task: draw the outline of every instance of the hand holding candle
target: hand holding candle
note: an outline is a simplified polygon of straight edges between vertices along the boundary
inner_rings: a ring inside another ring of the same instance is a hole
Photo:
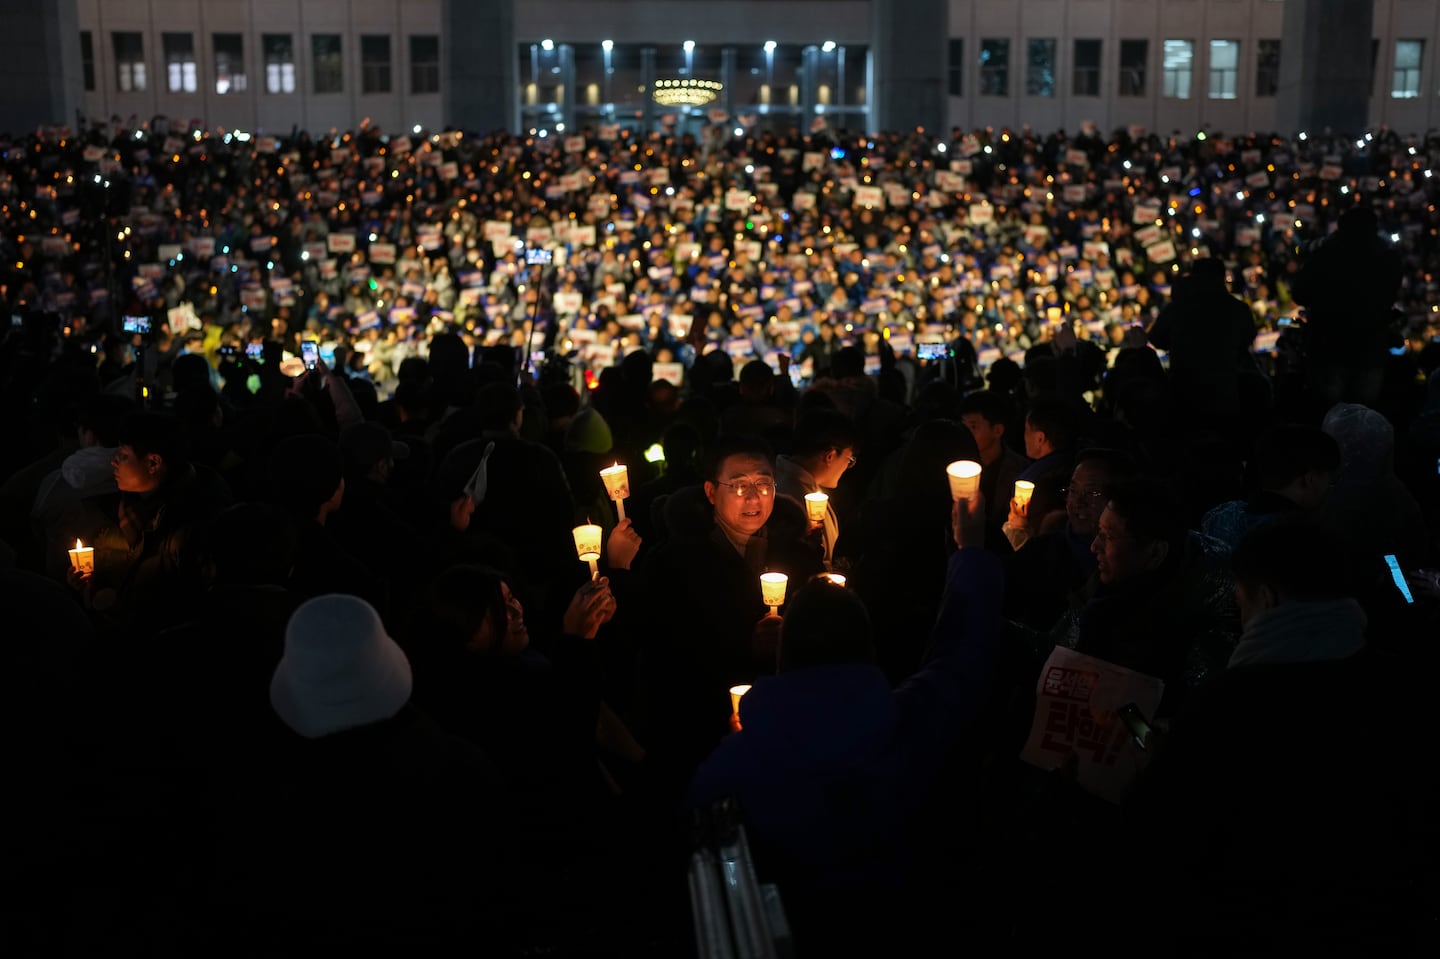
[[[582,562],[588,562],[591,572],[592,581],[598,578],[598,567],[597,562],[600,556],[602,538],[603,532],[601,526],[590,524],[574,527],[573,534],[578,557]]]
[[[967,460],[953,462],[947,466],[947,473],[953,500],[963,499],[974,500],[979,493],[980,476],[982,468],[979,463]]]
[[[84,575],[92,574],[94,570],[94,547],[87,547],[77,538],[74,549],[68,550],[72,569],[77,573]]]
[[[630,495],[628,480],[628,467],[615,463],[611,467],[600,470],[600,474],[606,488],[608,497],[615,502],[619,520],[625,520],[625,514],[623,501]]]
[[[1029,481],[1019,480],[1015,482],[1013,498],[1016,510],[1022,513],[1028,509],[1028,505],[1035,488],[1035,484]]]
[[[784,604],[788,580],[788,575],[781,573],[770,572],[760,575],[763,604],[768,606],[772,615],[778,615],[778,608]]]

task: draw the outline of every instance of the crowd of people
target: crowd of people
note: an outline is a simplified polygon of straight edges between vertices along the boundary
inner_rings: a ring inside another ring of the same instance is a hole
[[[1025,948],[1100,941],[1174,955],[1263,954],[1299,948],[1412,955],[1435,920],[1437,818],[1421,750],[1440,605],[1440,353],[1435,202],[1440,143],[1381,131],[1355,139],[993,131],[803,136],[712,127],[700,138],[610,129],[527,137],[371,129],[317,136],[193,130],[160,118],[10,138],[0,143],[0,295],[13,318],[0,346],[0,407],[12,429],[0,455],[0,567],[16,809],[4,837],[6,942],[17,954],[133,950],[269,954],[367,946],[438,952],[462,944],[514,955],[683,955],[695,947],[684,880],[697,812],[736,800],[763,880],[778,885],[798,955],[952,952],[963,940]],[[766,601],[764,573],[787,574],[783,602]],[[946,469],[963,460],[979,467],[973,491]],[[603,530],[599,555],[576,551],[590,524]],[[628,468],[621,499],[600,471]],[[1106,700],[1111,681],[1148,693]]]

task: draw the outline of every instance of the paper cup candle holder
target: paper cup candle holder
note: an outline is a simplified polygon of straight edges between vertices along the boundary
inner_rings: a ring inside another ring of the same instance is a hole
[[[585,524],[574,528],[573,533],[577,554],[580,561],[589,563],[592,581],[598,578],[598,567],[597,563],[601,553],[602,529],[599,525]]]
[[[788,575],[781,573],[768,572],[760,576],[763,603],[770,608],[771,614],[778,614],[778,608],[784,604],[788,580]]]
[[[84,546],[81,541],[77,538],[74,549],[68,550],[72,569],[79,573],[94,573],[94,548]]]
[[[823,523],[826,518],[828,505],[828,495],[820,492],[806,494],[804,498],[808,519],[813,523]]]
[[[1023,480],[1019,480],[1015,482],[1014,491],[1014,499],[1016,507],[1023,510],[1027,507],[1035,488],[1035,483]]]
[[[952,498],[957,500],[962,499],[973,500],[977,497],[979,490],[981,467],[979,463],[967,460],[952,462],[947,468],[947,472]]]
[[[628,468],[617,463],[600,471],[600,475],[606,487],[607,495],[616,505],[619,520],[623,521],[625,517],[624,500],[629,497],[630,493],[628,482]]]

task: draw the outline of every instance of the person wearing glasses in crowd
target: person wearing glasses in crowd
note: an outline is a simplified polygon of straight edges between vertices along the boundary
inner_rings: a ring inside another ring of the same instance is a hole
[[[1062,528],[1031,537],[1025,523],[1027,509],[1011,504],[1011,521],[1006,527],[1007,536],[1022,536],[1023,547],[1012,555],[1007,566],[1006,617],[1033,628],[1047,631],[1071,605],[1097,568],[1092,546],[1111,489],[1117,484],[1128,482],[1137,476],[1137,466],[1128,452],[1094,447],[1080,452],[1068,483],[1063,489],[1066,518]],[[1011,524],[1017,519],[1022,523],[1018,528]]]
[[[791,454],[778,456],[776,463],[776,485],[779,493],[792,499],[804,509],[806,494],[817,493],[832,494],[846,471],[856,464],[857,431],[851,419],[838,411],[817,409],[803,415],[796,426]],[[835,545],[839,538],[840,527],[833,501],[826,505],[826,516],[820,525],[824,561],[828,569],[833,560]]]
[[[731,685],[752,683],[761,672],[773,672],[779,637],[779,617],[768,613],[760,592],[761,573],[784,572],[794,590],[824,569],[819,548],[809,537],[805,508],[778,494],[773,454],[762,440],[721,435],[708,449],[703,485],[675,492],[658,505],[669,533],[667,541],[647,555],[631,585],[644,593],[630,608],[644,610],[640,629],[640,683],[646,716],[644,744],[677,788],[682,788],[695,767],[729,729]]]

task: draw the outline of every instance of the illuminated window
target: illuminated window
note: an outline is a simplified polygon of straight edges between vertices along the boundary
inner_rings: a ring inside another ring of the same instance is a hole
[[[146,65],[144,59],[142,34],[138,32],[117,32],[112,34],[112,43],[116,67],[116,80],[118,88],[121,92],[143,92],[146,88]]]
[[[1163,42],[1163,63],[1162,97],[1178,99],[1189,99],[1191,95],[1191,86],[1194,49],[1194,42],[1189,40],[1180,40],[1168,39]]]

